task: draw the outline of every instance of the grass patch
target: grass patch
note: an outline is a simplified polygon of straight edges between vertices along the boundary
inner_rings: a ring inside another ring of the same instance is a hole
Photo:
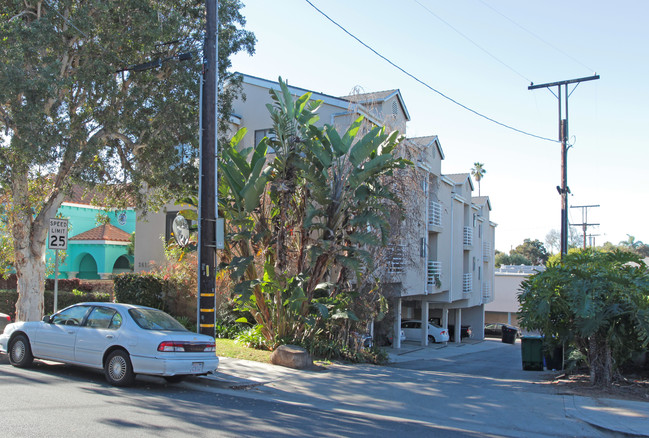
[[[215,340],[216,344],[216,352],[217,356],[228,357],[266,363],[270,363],[270,359],[271,351],[267,351],[249,348],[236,343],[231,339],[224,339],[218,338]]]

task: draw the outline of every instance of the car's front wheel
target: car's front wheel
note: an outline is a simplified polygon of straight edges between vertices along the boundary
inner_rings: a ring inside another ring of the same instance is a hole
[[[34,358],[31,351],[31,347],[28,338],[24,335],[21,334],[14,337],[9,344],[9,358],[10,362],[13,366],[22,368],[29,367],[33,362]]]
[[[127,352],[123,350],[116,350],[111,352],[107,358],[104,366],[105,376],[109,383],[115,386],[129,386],[133,384],[135,380],[135,376],[129,356]]]

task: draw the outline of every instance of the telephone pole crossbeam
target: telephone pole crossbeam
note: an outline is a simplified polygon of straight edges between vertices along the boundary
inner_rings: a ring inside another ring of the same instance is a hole
[[[532,90],[542,88],[550,88],[556,86],[558,93],[555,95],[558,99],[559,127],[559,140],[561,144],[561,186],[557,187],[562,198],[561,219],[561,256],[567,255],[568,245],[568,195],[570,191],[567,184],[567,151],[568,147],[567,143],[568,135],[568,101],[569,97],[568,88],[569,84],[578,84],[582,82],[596,80],[600,78],[599,74],[593,76],[567,80],[541,84],[536,85],[532,82],[527,90]],[[566,118],[562,118],[562,107],[565,107]],[[565,100],[562,96],[561,87],[563,86],[565,90]]]
[[[588,213],[588,208],[593,208],[600,207],[600,205],[585,205],[581,206],[571,206],[570,208],[582,208],[582,224],[574,224],[574,226],[581,226],[583,231],[583,249],[585,250],[587,246],[586,239],[587,241],[587,228],[590,226],[599,226],[599,223],[588,223],[587,217]]]

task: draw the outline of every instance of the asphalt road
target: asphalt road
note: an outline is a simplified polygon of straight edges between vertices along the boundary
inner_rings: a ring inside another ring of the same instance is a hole
[[[9,364],[6,355],[0,355],[0,428],[4,437],[113,437],[123,435],[131,437],[150,436],[166,437],[199,436],[250,436],[261,437],[296,436],[349,437],[372,436],[414,437],[427,436],[446,437],[479,436],[475,434],[421,422],[327,411],[299,406],[186,388],[181,385],[169,385],[161,378],[139,378],[133,388],[116,388],[107,384],[100,372],[60,364],[37,362],[31,369],[16,369]]]

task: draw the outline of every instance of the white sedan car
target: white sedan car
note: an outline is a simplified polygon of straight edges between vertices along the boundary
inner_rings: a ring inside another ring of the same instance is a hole
[[[178,382],[188,375],[202,375],[214,372],[220,363],[215,351],[215,342],[212,337],[188,331],[172,317],[163,311],[147,307],[125,304],[92,302],[75,304],[51,316],[45,316],[41,322],[19,322],[8,325],[0,337],[0,352],[7,352],[11,364],[17,367],[29,367],[36,358],[102,369],[108,382],[116,386],[127,386],[133,384],[136,374],[163,376],[168,382]]]
[[[403,321],[401,326],[406,336],[406,340],[419,341],[422,339],[422,325],[421,321],[411,320],[407,321]],[[430,322],[428,324],[428,338],[429,342],[449,342],[449,335],[448,330],[434,323]]]

